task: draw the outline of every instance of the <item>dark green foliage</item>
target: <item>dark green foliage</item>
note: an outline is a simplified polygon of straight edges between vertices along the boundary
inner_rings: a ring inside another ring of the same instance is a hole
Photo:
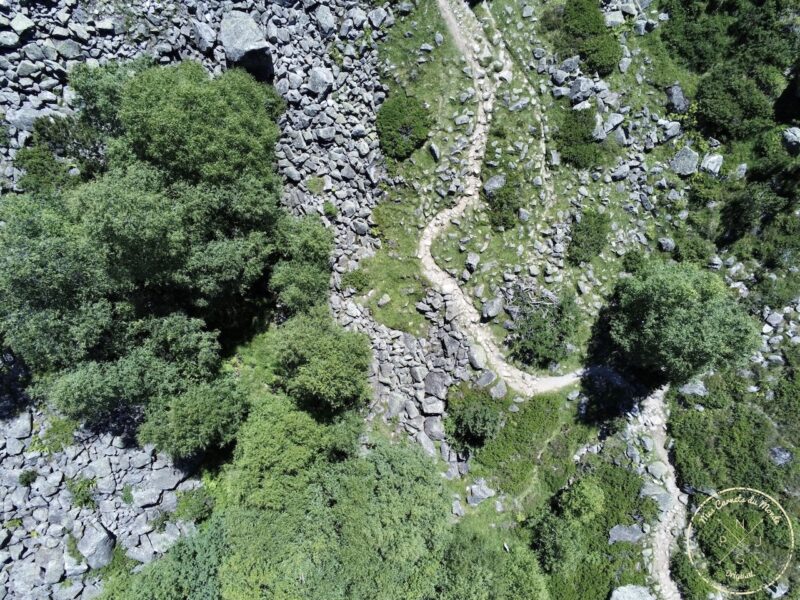
[[[610,219],[608,214],[599,212],[595,210],[586,210],[581,215],[580,220],[574,223],[571,232],[572,239],[568,249],[567,259],[574,265],[578,265],[583,262],[589,262],[598,256],[605,247],[610,229]]]
[[[734,363],[742,359],[757,346],[756,326],[734,301],[723,283],[717,276],[685,264],[665,263],[651,263],[631,278],[622,279],[618,282],[611,307],[610,332],[612,339],[630,364],[669,381],[683,381],[702,371],[717,365]]]
[[[279,341],[277,373],[282,379],[281,384],[288,394],[311,410],[323,414],[335,413],[358,405],[365,400],[368,394],[368,388],[364,373],[368,370],[372,357],[367,338],[361,334],[346,331],[333,322],[326,307],[322,306],[314,309],[307,314],[295,317],[282,326],[282,335]]]
[[[742,139],[754,135],[769,125],[772,114],[772,104],[769,98],[761,91],[753,80],[748,78],[744,73],[730,66],[722,66],[711,70],[699,85],[696,97],[697,116],[699,123],[712,134],[722,139]]]
[[[27,487],[31,486],[34,482],[38,476],[37,471],[33,470],[27,470],[19,475],[18,480],[20,486]]]
[[[482,189],[481,194],[482,200],[487,203],[490,209],[489,217],[491,223],[494,227],[511,228],[516,224],[518,212],[523,203],[525,187],[522,177],[517,173],[508,173],[506,177],[505,184],[499,189],[491,194],[486,194]]]
[[[181,520],[194,522],[198,523],[206,520],[212,515],[215,501],[213,495],[204,487],[194,489],[184,492],[179,495],[176,509],[174,513],[174,517]]]
[[[120,573],[106,581],[103,598],[110,600],[222,600],[217,572],[221,564],[228,555],[229,548],[226,539],[226,533],[220,519],[214,519],[205,527],[191,537],[179,540],[161,559],[148,565],[136,576],[131,576],[127,573]]]
[[[198,63],[185,62],[175,66],[147,70],[126,84],[123,91],[119,117],[126,136],[139,158],[157,165],[171,175],[191,181],[203,180],[214,183],[232,183],[247,174],[263,180],[274,177],[273,153],[279,130],[266,111],[268,104],[274,103],[274,96],[242,70],[230,70],[212,81]]]
[[[598,3],[593,0],[569,0],[564,6],[562,27],[564,31],[564,36],[561,40],[562,51],[571,54],[580,53],[590,71],[596,71],[601,75],[608,75],[614,70],[622,57],[622,50],[615,37],[605,25],[604,18]]]
[[[351,287],[358,292],[366,292],[370,287],[370,281],[366,272],[362,269],[359,269],[347,272],[343,275],[341,280],[343,288]]]
[[[594,110],[564,110],[558,128],[554,134],[554,140],[563,160],[580,169],[588,169],[599,164],[602,157],[601,148],[593,137],[595,123]]]
[[[704,238],[696,233],[688,231],[677,237],[674,253],[675,259],[683,263],[691,263],[699,266],[703,266],[707,265],[710,258],[716,252],[716,248],[713,242]]]
[[[431,119],[429,113],[416,98],[398,92],[390,95],[380,108],[377,115],[376,125],[382,150],[390,158],[401,161],[407,158],[426,141],[431,124]]]
[[[526,544],[491,529],[462,522],[455,529],[453,537],[445,552],[443,570],[443,580],[436,598],[440,600],[546,600],[550,597],[536,557]]]
[[[159,398],[150,405],[146,420],[139,430],[139,438],[142,443],[152,443],[159,448],[177,458],[183,458],[231,443],[243,419],[246,408],[245,399],[232,379],[222,378],[209,383],[201,383],[187,387],[186,391],[180,394],[164,398]]]
[[[452,429],[452,434],[454,438],[462,448],[475,451],[479,449],[488,441],[494,438],[501,426],[501,405],[491,397],[488,391],[468,387],[455,389],[451,388],[448,398],[447,409],[449,417],[445,422],[448,427]]]
[[[25,172],[18,182],[21,188],[34,194],[43,195],[52,194],[57,190],[66,188],[76,183],[76,179],[69,175],[68,165],[57,160],[49,149],[41,145],[36,145],[23,148],[16,155],[16,165]]]
[[[510,344],[511,351],[514,358],[527,364],[543,368],[564,358],[567,354],[567,346],[574,337],[579,321],[579,313],[573,294],[564,294],[557,302],[542,300],[524,305]]]

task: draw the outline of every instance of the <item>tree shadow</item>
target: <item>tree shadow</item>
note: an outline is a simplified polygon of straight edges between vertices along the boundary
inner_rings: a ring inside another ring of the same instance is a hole
[[[22,409],[30,404],[30,398],[26,392],[26,388],[30,380],[29,372],[23,362],[19,359],[7,348],[0,348],[0,420],[8,419],[19,413]]]

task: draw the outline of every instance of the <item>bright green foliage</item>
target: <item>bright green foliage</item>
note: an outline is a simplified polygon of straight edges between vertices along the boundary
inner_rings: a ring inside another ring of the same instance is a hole
[[[550,597],[535,554],[526,545],[513,538],[507,541],[497,531],[485,527],[471,526],[465,521],[455,527],[453,538],[446,550],[442,572],[443,578],[437,598],[441,600],[546,600]],[[504,542],[510,550],[505,551]]]
[[[578,265],[582,262],[589,262],[598,256],[601,251],[605,248],[610,230],[610,219],[608,214],[593,210],[587,210],[582,213],[580,220],[574,223],[572,229],[572,239],[568,251],[567,258],[574,265]]]
[[[596,71],[601,75],[608,75],[614,70],[622,57],[622,50],[615,37],[605,25],[604,18],[599,5],[595,0],[570,0],[564,5],[563,22],[564,35],[563,42],[566,47],[562,49],[572,53],[579,53],[586,63],[590,71]]]
[[[377,115],[376,125],[382,150],[388,157],[401,161],[407,158],[426,141],[431,124],[431,118],[428,112],[416,98],[407,96],[401,93],[395,93],[390,95],[380,108]]]
[[[93,496],[96,485],[94,479],[90,479],[82,477],[77,477],[72,479],[68,479],[66,483],[67,488],[72,496],[72,501],[75,506],[91,508],[96,506],[96,502]]]
[[[365,376],[372,359],[370,348],[366,337],[361,334],[346,331],[334,323],[328,313],[327,307],[317,307],[307,314],[295,317],[282,326],[282,335],[279,341],[277,373],[282,379],[281,384],[289,395],[313,412],[328,414],[358,405],[365,400],[369,392]]]
[[[184,492],[179,495],[176,509],[174,513],[174,518],[182,520],[196,522],[198,523],[207,520],[212,514],[215,501],[214,496],[204,487],[200,487],[195,489]]]
[[[593,137],[595,123],[594,110],[565,110],[558,128],[554,134],[554,140],[563,160],[580,169],[588,169],[599,164],[602,156],[601,149]]]
[[[230,183],[247,174],[263,179],[274,177],[273,153],[279,130],[265,110],[271,98],[265,88],[242,70],[230,70],[211,81],[200,64],[185,61],[177,66],[149,69],[125,85],[119,116],[126,135],[138,157],[162,168],[170,175],[192,181],[202,180],[215,183]]]
[[[486,194],[482,188],[481,197],[490,209],[489,215],[491,224],[495,227],[510,228],[516,224],[518,212],[523,203],[524,193],[524,181],[518,173],[509,173],[503,186],[491,194]]]
[[[199,452],[204,452],[212,448],[228,445],[232,442],[245,413],[245,399],[232,380],[226,378],[207,383],[201,383],[190,386],[183,393],[165,398],[160,398],[149,406],[147,419],[138,432],[141,443],[152,443],[159,448],[177,458],[184,458]]]
[[[714,275],[687,264],[668,264],[650,263],[633,277],[619,280],[611,309],[610,334],[629,364],[671,381],[683,381],[704,370],[722,364],[727,364],[744,358],[757,344],[755,325],[730,296],[723,282]]]
[[[451,388],[448,398],[447,409],[449,417],[445,422],[448,428],[452,429],[453,440],[463,448],[476,451],[496,435],[500,428],[502,421],[500,410],[501,406],[491,396],[487,391],[469,387]]]
[[[538,303],[529,303],[523,306],[514,334],[510,341],[512,356],[526,364],[544,368],[551,363],[563,359],[567,354],[567,346],[574,337],[579,321],[580,314],[573,294],[564,294],[558,302],[543,300]]]
[[[74,434],[79,425],[77,421],[61,417],[53,416],[48,419],[47,428],[42,436],[44,444],[48,452],[54,453],[62,451],[66,447],[74,444]]]
[[[584,522],[590,521],[604,511],[606,499],[604,490],[596,481],[588,478],[580,480],[566,491],[561,501],[561,506],[565,513],[571,518]]]

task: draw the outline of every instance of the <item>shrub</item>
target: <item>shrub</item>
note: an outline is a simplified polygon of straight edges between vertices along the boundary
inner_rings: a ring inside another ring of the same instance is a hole
[[[278,343],[278,363],[276,371],[281,380],[280,384],[287,393],[310,410],[323,414],[335,413],[358,405],[365,400],[369,393],[366,376],[373,357],[366,337],[362,334],[345,331],[333,321],[326,306],[319,306],[305,315],[296,316],[283,325]]]
[[[571,241],[568,249],[567,258],[574,265],[578,265],[583,262],[589,262],[596,257],[605,248],[610,230],[610,219],[607,213],[603,213],[593,210],[587,210],[582,213],[580,220],[574,223],[571,232]]]
[[[735,363],[758,345],[755,325],[730,296],[723,282],[716,276],[689,265],[651,263],[631,278],[619,280],[610,309],[610,333],[613,341],[630,364],[669,381],[683,381],[704,370],[722,364]]]
[[[504,185],[489,195],[481,189],[481,198],[490,208],[489,218],[491,223],[494,227],[511,228],[516,224],[518,211],[522,205],[524,196],[524,189],[522,177],[516,173],[511,173],[506,176]]]
[[[95,480],[81,477],[77,477],[67,480],[66,485],[68,490],[72,496],[74,505],[83,508],[91,508],[97,505],[94,499],[93,494],[95,488]]]
[[[614,71],[622,58],[622,50],[619,43],[613,35],[609,34],[605,34],[590,38],[584,41],[581,47],[581,53],[585,58],[586,64],[591,71],[595,71],[601,75],[608,75]]]
[[[53,453],[60,452],[66,447],[74,444],[74,434],[79,425],[78,422],[72,419],[55,416],[49,419],[47,428],[44,433],[43,438],[44,444],[48,452]]]
[[[734,67],[725,65],[716,68],[709,72],[700,84],[696,96],[696,106],[698,122],[712,135],[724,140],[746,138],[754,135],[769,125],[773,113],[771,101],[745,73]]]
[[[343,288],[351,287],[358,292],[364,292],[369,289],[371,283],[368,274],[362,269],[359,269],[347,272],[342,276],[341,280]]]
[[[178,519],[200,523],[212,516],[215,501],[214,498],[205,487],[195,489],[184,492],[179,495],[176,509],[173,516]]]
[[[377,115],[376,125],[382,150],[388,157],[401,161],[407,158],[426,141],[431,124],[429,113],[416,98],[396,93],[389,96],[387,100],[381,105]]]
[[[201,383],[190,386],[181,394],[159,399],[150,405],[146,419],[139,431],[139,440],[143,443],[152,443],[159,449],[179,459],[202,453],[214,448],[226,446],[232,442],[244,417],[246,406],[245,398],[231,379],[219,379],[210,383]]]
[[[538,303],[529,303],[523,306],[520,317],[517,321],[517,327],[510,342],[512,356],[526,364],[543,367],[562,359],[567,353],[567,345],[573,337],[578,326],[579,314],[573,295],[564,294],[558,302],[542,301]]]
[[[37,471],[33,470],[26,470],[19,476],[18,481],[21,486],[26,487],[30,487],[34,483],[38,476]]]
[[[272,97],[266,88],[243,71],[234,68],[211,81],[200,64],[188,61],[174,66],[147,69],[135,77],[124,87],[119,116],[126,135],[138,157],[162,168],[173,176],[192,181],[204,180],[216,183],[229,183],[249,174],[264,180],[274,178],[273,151],[279,132],[266,109]]]
[[[462,449],[478,450],[488,441],[494,438],[501,426],[501,418],[500,407],[487,391],[473,388],[451,388],[448,400],[447,411],[450,419],[446,422],[448,429],[452,429],[452,437]]]
[[[588,169],[599,164],[602,156],[600,147],[594,139],[593,134],[595,123],[594,110],[568,110],[564,111],[562,119],[554,135],[554,141],[563,160],[580,169]]]
[[[609,75],[617,65],[622,57],[622,51],[619,44],[614,36],[605,25],[604,18],[599,5],[595,0],[569,0],[565,5],[563,15],[563,27],[565,35],[562,39],[563,49],[572,53],[579,53],[590,69],[595,70],[601,75]]]

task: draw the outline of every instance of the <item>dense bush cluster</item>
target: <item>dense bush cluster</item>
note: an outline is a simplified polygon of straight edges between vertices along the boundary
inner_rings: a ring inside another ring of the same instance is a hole
[[[431,124],[431,116],[418,99],[398,92],[390,95],[380,108],[377,114],[376,124],[382,151],[390,158],[401,161],[406,159],[426,141]]]
[[[511,228],[517,223],[518,213],[523,204],[526,185],[520,173],[513,172],[505,175],[505,182],[503,186],[488,195],[483,187],[480,196],[489,208],[489,215],[490,223],[495,227],[507,229]]]
[[[448,418],[446,423],[456,445],[474,452],[480,449],[485,443],[494,438],[501,426],[502,422],[499,403],[493,399],[487,390],[468,387],[451,390],[448,396]]]
[[[531,302],[523,305],[516,329],[510,341],[511,354],[514,358],[526,364],[542,368],[563,359],[567,354],[567,347],[574,337],[579,324],[580,314],[573,294],[564,294],[558,301],[542,300],[537,303]]]
[[[608,75],[615,69],[622,57],[622,50],[614,34],[606,27],[603,15],[599,4],[593,0],[569,0],[563,5],[548,10],[542,19],[545,28],[554,34],[556,48],[561,55],[568,56],[579,54],[591,73],[595,71],[601,75]]]
[[[745,358],[758,344],[757,331],[753,322],[730,295],[723,281],[713,274],[685,264],[652,262],[638,271],[634,276],[619,280],[610,309],[610,335],[628,363],[656,377],[672,381],[684,381],[707,369],[726,364],[735,364]]]
[[[97,422],[145,409],[146,420],[140,437],[180,457],[229,443],[245,413],[246,405],[229,376],[220,372],[222,344],[234,339],[268,308],[277,306],[288,312],[306,308],[310,298],[321,298],[327,288],[330,237],[317,222],[292,220],[278,207],[279,181],[274,169],[273,148],[277,135],[274,93],[237,70],[211,80],[197,63],[161,68],[138,63],[78,68],[73,76],[82,112],[71,118],[37,122],[32,146],[20,153],[19,165],[28,171],[21,183],[27,193],[1,202],[0,260],[0,336],[36,375],[33,391],[70,417]]]
[[[610,218],[607,213],[594,210],[585,210],[572,226],[570,243],[567,254],[567,258],[571,264],[578,265],[583,262],[590,262],[599,255],[602,250],[606,247],[608,235],[610,231]]]
[[[553,136],[555,144],[564,161],[580,169],[588,169],[596,165],[600,162],[603,155],[602,147],[597,143],[593,136],[595,125],[595,114],[593,110],[577,110],[567,109],[562,113],[558,127]]]

